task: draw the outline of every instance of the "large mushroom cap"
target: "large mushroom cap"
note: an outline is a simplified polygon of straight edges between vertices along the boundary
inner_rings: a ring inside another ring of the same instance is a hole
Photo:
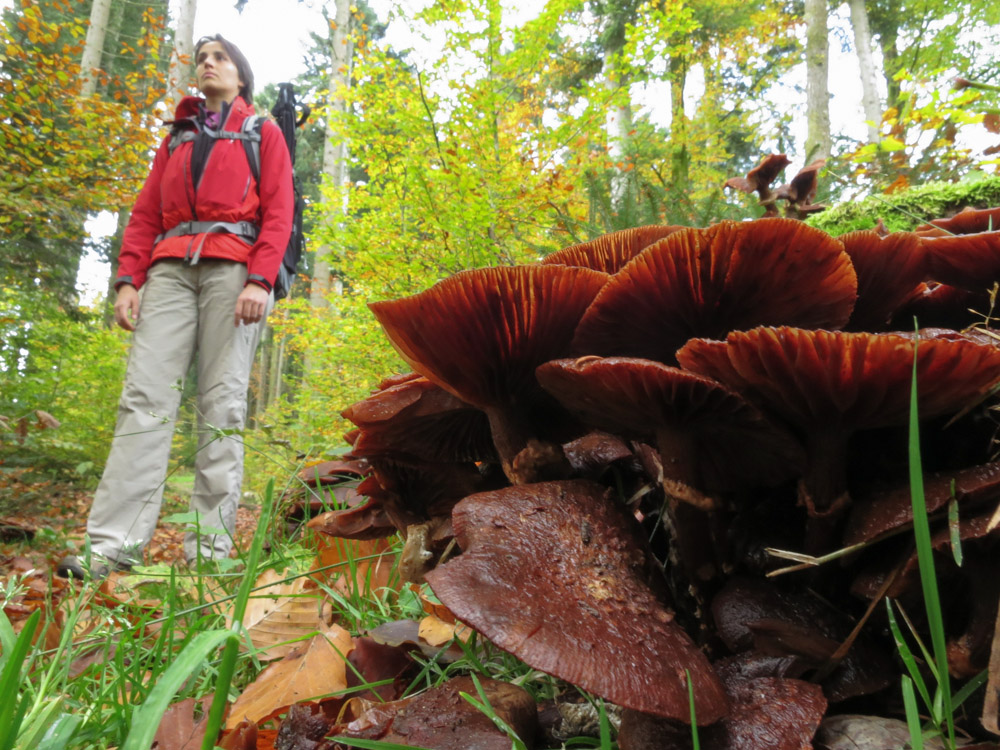
[[[611,274],[615,273],[646,247],[663,238],[685,227],[670,225],[650,225],[627,229],[603,235],[592,240],[565,248],[549,255],[541,263],[546,264],[558,264],[583,267]]]
[[[925,237],[969,234],[992,231],[1000,229],[1000,207],[984,209],[976,209],[968,207],[953,216],[948,218],[935,219],[926,224],[918,226],[914,231],[918,234]]]
[[[924,245],[931,277],[937,281],[965,289],[978,290],[989,288],[995,282],[1000,280],[1000,230],[973,234],[938,237],[925,237],[921,240]]]
[[[718,380],[766,405],[792,423],[802,426],[849,425],[858,429],[904,424],[908,417],[915,344],[912,338],[901,335],[835,332],[784,327],[761,327],[750,331],[729,333],[724,346],[715,341],[691,340],[677,354],[683,367]],[[1000,350],[968,341],[937,338],[921,339],[916,350],[920,418],[928,418],[956,411],[987,391],[1000,377]]]
[[[574,353],[641,357],[668,363],[674,362],[676,349],[693,336],[720,338],[730,331],[768,324],[792,324],[804,327],[838,328],[847,322],[854,304],[857,286],[856,274],[841,243],[823,232],[789,219],[763,219],[752,222],[723,222],[704,230],[686,228],[647,248],[615,275],[598,295],[582,319],[573,339]]]
[[[852,330],[884,330],[893,314],[913,297],[927,276],[924,247],[915,234],[898,232],[882,237],[875,231],[856,231],[839,236],[857,274],[858,284],[858,298],[847,327]]]
[[[526,663],[628,708],[689,721],[690,711],[685,671],[690,671],[699,723],[712,723],[726,714],[727,698],[707,659],[655,597],[650,586],[647,559],[633,523],[617,509],[604,488],[581,479],[508,488],[464,498],[452,513],[456,537],[464,553],[427,574],[427,580],[436,595],[459,618]]]
[[[583,312],[609,277],[604,273],[584,268],[556,265],[539,265],[477,269],[460,273],[415,296],[369,305],[399,353],[420,373],[455,396],[484,410],[489,417],[492,436],[506,474],[515,483],[530,481],[558,463],[558,457],[540,450],[521,455],[536,438],[562,441],[570,436],[556,433],[561,425],[557,403],[537,385],[534,370],[541,363],[567,354],[572,333]]]
[[[685,473],[701,487],[712,489],[730,489],[748,481],[772,484],[792,477],[801,467],[801,449],[796,440],[773,424],[737,393],[710,378],[648,360],[629,358],[583,358],[557,360],[541,366],[536,373],[540,383],[567,408],[592,425],[640,437],[652,434],[662,436],[661,447],[666,471],[673,460],[690,459],[694,464]],[[687,445],[682,457],[674,452],[682,441]]]
[[[736,189],[746,193],[758,191],[762,200],[767,197],[762,190],[769,192],[768,188],[786,166],[791,163],[785,154],[766,154],[759,164],[748,172],[746,177],[737,177],[731,178],[724,183],[724,187]]]

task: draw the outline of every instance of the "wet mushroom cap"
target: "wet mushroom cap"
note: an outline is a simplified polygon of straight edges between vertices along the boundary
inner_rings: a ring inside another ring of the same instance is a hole
[[[857,277],[842,244],[823,232],[791,219],[763,219],[752,222],[724,222],[705,229],[684,229],[650,246],[612,277],[587,310],[573,338],[573,350],[576,355],[633,356],[673,364],[677,348],[693,337],[720,338],[730,331],[770,324],[793,324],[802,327],[839,328],[848,321],[857,293]]]
[[[876,231],[853,231],[838,237],[852,261],[858,280],[858,296],[847,329],[863,331],[884,330],[893,314],[913,296],[927,277],[928,272],[923,245],[915,234],[898,232],[881,238]]]
[[[496,461],[496,453],[491,440],[488,419],[482,411],[459,399],[425,378],[417,376],[379,391],[345,409],[341,414],[360,428],[360,434],[355,438],[353,454],[364,457],[378,457],[413,458],[434,462]]]
[[[783,327],[763,327],[729,334],[723,347],[717,341],[691,340],[677,354],[684,368],[717,379],[799,426],[842,425],[857,429],[903,424],[908,420],[914,351],[914,340],[900,335],[834,332]],[[960,340],[936,339],[920,341],[917,351],[917,375],[920,418],[938,416],[958,410],[987,391],[1000,377],[1000,349]]]
[[[680,226],[668,225],[650,225],[622,230],[600,236],[592,240],[565,248],[549,255],[541,263],[546,264],[558,264],[583,267],[611,274],[615,273],[646,247],[661,239],[685,228]]]
[[[532,666],[623,706],[689,722],[690,710],[685,670],[690,671],[699,723],[710,723],[726,715],[728,703],[721,685],[707,659],[653,594],[651,569],[635,521],[621,512],[603,487],[581,479],[513,487],[464,498],[453,510],[454,531],[463,554],[428,573],[426,578],[435,594],[457,617],[497,645]]]
[[[539,367],[536,373],[540,383],[568,409],[588,424],[638,437],[669,432],[692,446],[698,466],[690,472],[701,479],[698,485],[730,489],[751,480],[767,484],[775,484],[792,476],[802,465],[801,447],[788,433],[773,424],[736,392],[709,378],[649,360],[622,357],[588,358],[578,360],[566,359],[552,361]]]
[[[991,287],[993,283],[1000,280],[1000,231],[938,237],[925,237],[921,240],[925,248],[930,276],[936,281],[970,290],[981,290]]]
[[[758,165],[749,171],[745,178],[737,177],[728,179],[723,186],[739,190],[746,193],[757,191],[761,193],[761,198],[765,197],[763,191],[769,192],[768,188],[781,172],[790,162],[786,155],[782,154],[766,154]]]
[[[975,209],[968,207],[949,218],[935,219],[926,224],[918,226],[914,231],[923,236],[946,236],[950,234],[961,235],[1000,230],[1000,207],[984,209]]]

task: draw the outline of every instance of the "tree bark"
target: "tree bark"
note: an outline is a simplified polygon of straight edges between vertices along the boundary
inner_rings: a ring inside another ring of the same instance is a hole
[[[341,188],[346,185],[348,176],[348,145],[345,135],[340,131],[338,122],[346,113],[346,93],[350,85],[352,50],[349,33],[351,20],[350,0],[336,0],[334,21],[331,37],[331,69],[329,83],[331,116],[327,118],[325,144],[323,158],[323,172],[334,187]],[[323,246],[316,248],[310,297],[312,307],[328,307],[328,295],[337,288],[331,275],[331,267],[328,259],[330,248]],[[340,209],[342,219],[347,216],[347,197],[345,192]]]
[[[167,106],[167,116],[171,118],[181,99],[188,94],[194,48],[193,32],[196,9],[196,0],[181,0],[178,11],[174,43],[170,58],[168,73],[166,102]]]
[[[807,134],[805,146],[805,163],[810,163],[818,159],[829,157],[831,149],[828,72],[829,43],[828,38],[828,13],[826,0],[805,0],[806,46],[807,92]]]
[[[859,63],[862,92],[862,104],[868,130],[868,142],[878,143],[882,116],[882,108],[876,85],[876,72],[872,48],[872,38],[867,11],[864,0],[850,0],[851,21],[854,35],[856,51]]]
[[[627,157],[629,136],[632,128],[632,113],[628,101],[610,109],[606,116],[606,130],[608,146],[608,155],[612,165],[609,189],[612,211],[617,214],[623,209],[628,192],[629,172],[624,169],[624,163]],[[625,82],[619,81],[615,63],[617,57],[616,53],[607,52],[603,64],[603,76],[605,86],[612,95],[619,86],[624,86]]]
[[[101,68],[101,63],[105,37],[111,10],[111,0],[94,0],[91,11],[83,55],[82,54],[80,76],[81,80],[80,95],[85,99],[95,95],[98,77],[96,71]]]
[[[686,55],[673,55],[670,59],[671,121],[671,186],[675,194],[686,196],[689,179],[688,122],[684,107],[684,91],[689,64]]]

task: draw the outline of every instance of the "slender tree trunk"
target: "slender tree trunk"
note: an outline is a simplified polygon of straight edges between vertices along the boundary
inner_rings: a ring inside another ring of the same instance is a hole
[[[828,13],[826,0],[805,0],[807,90],[807,134],[805,146],[806,164],[821,158],[829,158],[831,148],[828,72]]]
[[[181,99],[188,93],[191,75],[191,70],[194,47],[193,32],[196,9],[196,0],[180,0],[176,25],[174,43],[169,63],[166,101],[168,118],[172,116]]]
[[[862,105],[867,124],[869,142],[874,143],[878,141],[882,116],[882,108],[876,85],[876,74],[872,46],[872,38],[867,11],[864,0],[850,0],[850,11],[857,55],[859,63],[862,91]]]
[[[335,187],[340,188],[346,185],[348,174],[348,146],[345,135],[340,131],[340,120],[346,113],[346,92],[349,87],[352,56],[350,37],[350,0],[336,0],[335,15],[331,40],[331,68],[329,84],[331,116],[327,119],[323,164],[323,172]],[[328,305],[328,296],[335,288],[328,256],[331,248],[323,246],[316,249],[310,300],[313,307],[324,307]],[[347,215],[346,191],[340,208],[342,217]]]
[[[84,99],[95,95],[98,77],[97,72],[100,68],[106,32],[111,9],[111,0],[94,0],[91,10],[90,19],[83,53],[81,61],[81,83],[80,94]]]
[[[625,100],[609,110],[606,116],[606,130],[608,142],[608,155],[612,165],[609,189],[612,211],[619,215],[625,205],[629,186],[629,172],[623,167],[628,153],[629,135],[632,129],[632,113],[628,98],[626,82],[619,80],[620,73],[616,66],[617,57],[616,53],[608,52],[603,63],[603,75],[605,86],[615,99],[621,101],[622,93],[615,95],[614,91],[620,87],[625,87]]]
[[[689,179],[688,122],[684,107],[684,91],[688,69],[688,58],[683,55],[673,55],[670,59],[671,121],[671,186],[674,192],[686,196]]]
[[[109,250],[110,273],[103,319],[106,327],[110,328],[114,322],[114,305],[117,294],[114,286],[118,273],[118,258],[125,230],[127,226],[131,210],[123,208],[118,212],[116,229]]]

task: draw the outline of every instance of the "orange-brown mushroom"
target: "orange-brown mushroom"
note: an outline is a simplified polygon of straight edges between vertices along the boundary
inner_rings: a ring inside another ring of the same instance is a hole
[[[848,437],[856,430],[903,424],[908,420],[915,343],[911,337],[888,334],[844,333],[782,327],[730,333],[724,345],[714,341],[692,340],[677,353],[683,367],[721,381],[797,427],[807,450],[807,469],[800,483],[800,500],[814,517],[839,516],[848,506],[845,457]],[[1000,350],[960,340],[933,339],[921,340],[916,350],[920,418],[927,418],[955,412],[977,398],[1000,379]]]
[[[787,200],[787,205],[785,211],[786,216],[804,220],[809,214],[825,210],[825,205],[812,203],[818,189],[818,173],[825,165],[825,159],[818,159],[800,170],[790,182],[777,188],[774,195],[774,200]]]
[[[992,231],[1000,229],[1000,207],[984,209],[975,209],[971,207],[967,207],[949,218],[935,219],[919,226],[914,230],[917,234],[926,237],[971,234]]]
[[[857,276],[841,242],[821,231],[789,219],[763,219],[752,222],[724,222],[705,229],[684,229],[650,246],[616,274],[590,305],[573,338],[575,355],[632,356],[673,364],[676,350],[692,337],[720,338],[730,331],[770,324],[786,324],[807,327],[839,328],[848,321],[857,292]]]
[[[589,241],[565,248],[551,254],[542,260],[542,264],[558,264],[583,267],[611,274],[615,273],[646,247],[661,239],[685,227],[670,225],[650,225],[622,230],[603,235]]]
[[[428,573],[426,579],[437,596],[458,618],[528,664],[623,706],[688,722],[690,715],[686,672],[690,673],[699,723],[711,723],[726,715],[728,702],[722,687],[707,659],[655,596],[651,583],[656,580],[636,522],[617,507],[605,488],[582,479],[513,487],[466,497],[453,510],[454,531],[463,553]]]
[[[728,179],[724,184],[725,188],[736,189],[748,194],[755,191],[758,193],[760,204],[765,207],[765,216],[777,216],[778,212],[773,199],[774,195],[771,189],[770,185],[790,162],[786,154],[766,154],[759,164],[748,172],[746,177],[736,177]]]
[[[921,240],[925,248],[930,275],[936,281],[966,289],[979,291],[991,287],[994,282],[1000,281],[1000,231],[937,237],[925,237]]]
[[[894,313],[912,298],[927,277],[928,272],[923,245],[915,234],[898,232],[881,237],[874,231],[857,231],[838,236],[856,271],[858,283],[857,300],[846,329],[871,332],[885,330]]]
[[[489,419],[493,439],[506,474],[515,483],[536,479],[534,466],[518,469],[517,457],[535,437],[562,442],[570,436],[551,435],[561,422],[552,416],[557,404],[538,386],[533,370],[544,362],[567,354],[574,327],[609,276],[586,268],[551,265],[488,268],[462,272],[417,295],[393,301],[374,303],[369,305],[396,349],[415,370],[457,397],[485,411]]]
[[[607,430],[641,438],[655,435],[662,461],[664,490],[671,496],[707,510],[715,505],[709,493],[751,485],[778,483],[796,475],[802,468],[802,448],[789,433],[766,419],[762,413],[734,391],[709,378],[649,360],[622,357],[604,358],[586,357],[579,360],[555,360],[539,367],[536,373],[540,384],[584,422]]]

